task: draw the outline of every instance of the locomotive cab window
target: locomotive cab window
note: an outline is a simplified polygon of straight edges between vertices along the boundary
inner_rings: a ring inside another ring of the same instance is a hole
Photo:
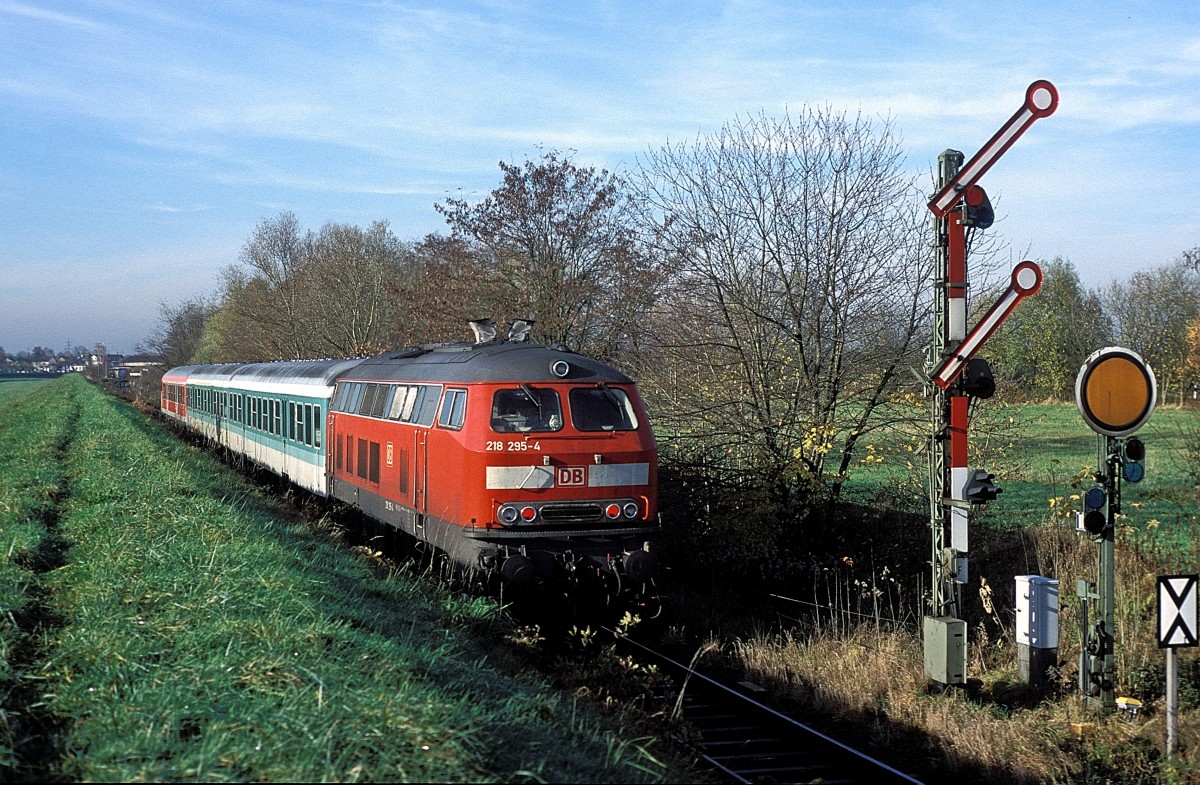
[[[557,391],[546,389],[536,389],[524,383],[521,387],[497,390],[493,397],[491,420],[492,430],[499,433],[524,432],[549,432],[561,430],[563,422],[559,397]]]
[[[598,431],[635,430],[639,425],[632,405],[624,391],[601,384],[595,387],[572,389],[569,394],[571,415],[574,426],[581,431]]]

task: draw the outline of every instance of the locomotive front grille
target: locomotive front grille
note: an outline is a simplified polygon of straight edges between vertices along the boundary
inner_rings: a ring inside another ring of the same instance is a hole
[[[601,521],[603,517],[603,510],[599,504],[552,504],[542,506],[539,512],[542,520],[547,523],[596,523]]]

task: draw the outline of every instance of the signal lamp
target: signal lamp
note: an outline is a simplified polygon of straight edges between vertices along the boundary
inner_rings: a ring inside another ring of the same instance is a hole
[[[504,505],[499,508],[498,515],[502,523],[507,524],[515,523],[519,516],[519,512],[516,507],[509,505]]]
[[[1103,535],[1107,525],[1107,520],[1104,514],[1098,510],[1091,510],[1083,514],[1083,525],[1085,530],[1091,535],[1095,537],[1099,537]]]
[[[995,383],[992,371],[987,360],[981,357],[975,357],[968,361],[962,373],[960,388],[967,395],[981,399],[991,398],[995,391]]]
[[[1145,467],[1144,463],[1146,455],[1145,443],[1137,437],[1131,437],[1124,442],[1122,450],[1122,474],[1125,480],[1132,483],[1140,482],[1144,478],[1145,472]]]
[[[536,519],[537,513],[536,511],[532,506],[527,506],[521,509],[521,518],[526,522],[531,522]]]
[[[1083,497],[1084,511],[1082,515],[1082,527],[1090,535],[1095,538],[1102,538],[1108,528],[1108,521],[1105,508],[1107,501],[1107,495],[1102,487],[1093,487],[1086,492]]]
[[[638,505],[633,502],[629,502],[624,505],[623,510],[625,517],[632,519],[637,517],[639,510]]]
[[[977,185],[972,185],[966,191],[964,202],[965,206],[963,221],[964,225],[984,230],[993,225],[995,217],[991,202],[983,188]]]
[[[1003,491],[994,484],[995,475],[985,470],[972,470],[964,486],[964,491],[963,495],[965,500],[975,504],[981,504],[995,500],[998,494]]]
[[[605,513],[608,518],[615,520],[621,515],[621,507],[616,503],[611,503],[605,508]]]

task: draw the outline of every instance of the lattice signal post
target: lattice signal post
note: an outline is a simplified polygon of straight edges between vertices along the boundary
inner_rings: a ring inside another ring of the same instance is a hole
[[[945,684],[965,683],[966,627],[960,616],[960,586],[967,582],[968,516],[971,505],[990,501],[998,492],[989,473],[967,469],[968,398],[988,398],[994,388],[989,367],[975,353],[1023,298],[1039,291],[1043,276],[1037,264],[1026,260],[1015,267],[1009,288],[969,334],[966,328],[967,306],[967,230],[989,228],[993,219],[992,207],[978,181],[1036,119],[1053,114],[1058,104],[1058,91],[1049,81],[1039,80],[1029,86],[1022,106],[964,166],[962,152],[947,149],[938,159],[938,191],[927,204],[934,216],[936,263],[934,282],[934,338],[926,359],[931,423],[929,458],[929,495],[932,575],[928,615],[924,619],[925,671],[930,679]]]

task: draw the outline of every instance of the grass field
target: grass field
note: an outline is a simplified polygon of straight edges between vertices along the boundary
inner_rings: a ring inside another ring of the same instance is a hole
[[[1098,463],[1098,436],[1088,428],[1074,404],[1011,405],[984,401],[972,415],[969,466],[994,471],[1003,493],[978,516],[980,520],[1032,525],[1064,513],[1065,509],[1079,509],[1079,500],[1071,498],[1092,485],[1091,475]],[[1140,484],[1123,483],[1123,512],[1129,524],[1143,528],[1147,522],[1158,521],[1163,531],[1198,520],[1195,490],[1200,474],[1195,458],[1200,447],[1200,409],[1159,408],[1137,435],[1147,445],[1146,476]],[[883,487],[903,488],[915,511],[925,512],[926,457],[919,449],[924,433],[899,433],[872,443],[874,461],[856,466],[846,487],[851,498],[869,498]]]
[[[511,666],[498,642],[495,607],[490,601],[456,598],[336,545],[332,536],[297,522],[208,456],[175,440],[140,414],[75,377],[33,387],[0,386],[0,608],[0,780],[57,781],[659,781],[673,777],[653,741],[613,727],[604,716],[546,687],[537,677]]]

